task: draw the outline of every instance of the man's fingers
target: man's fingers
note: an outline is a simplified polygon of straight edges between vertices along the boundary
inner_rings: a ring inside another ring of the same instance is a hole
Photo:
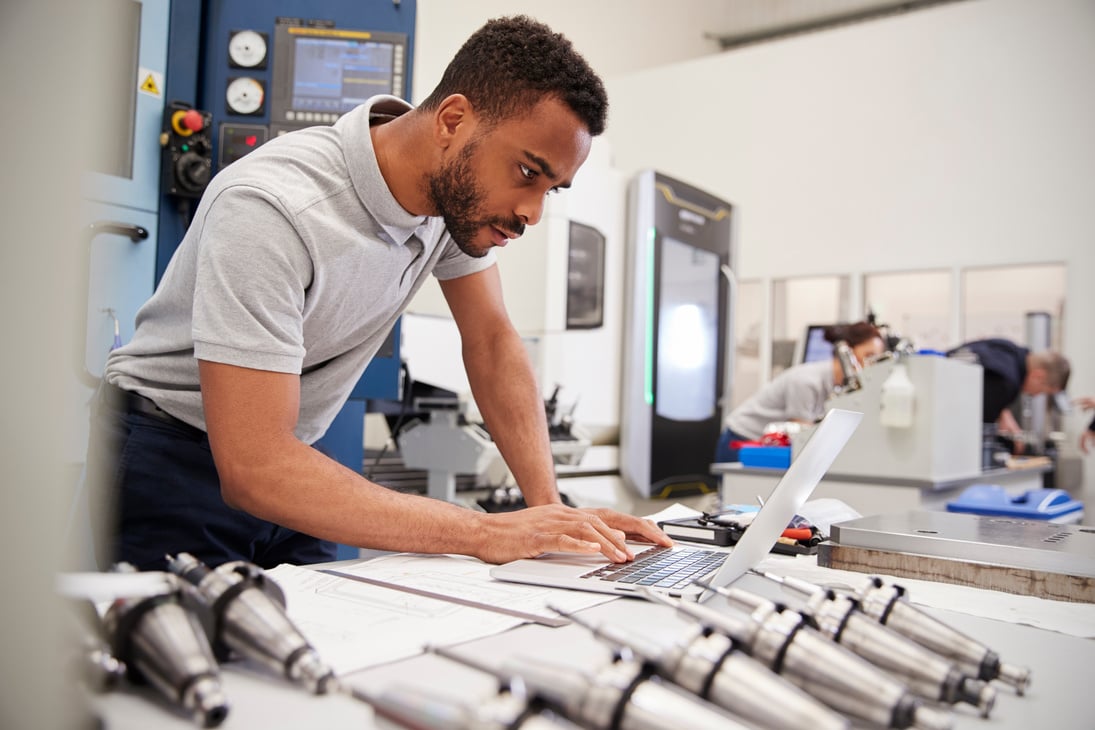
[[[589,554],[602,552],[602,548],[601,543],[579,539],[566,534],[558,535],[543,536],[553,543],[541,552],[569,552]]]
[[[626,536],[621,532],[608,527],[604,522],[597,518],[595,522],[590,522],[586,524],[594,533],[593,539],[597,541],[601,547],[601,552],[606,558],[615,562],[625,562],[634,558],[626,544]]]
[[[514,513],[505,518],[525,522],[533,539],[525,544],[525,551],[530,549],[536,554],[551,552],[566,552],[584,554],[600,553],[613,562],[626,562],[635,558],[627,543],[629,537],[667,546],[673,545],[672,541],[651,521],[606,509],[577,509],[560,505],[545,505]]]
[[[650,520],[644,519],[639,519],[634,534],[652,542],[666,546],[671,546],[673,542],[655,523]]]
[[[604,520],[630,537],[640,539],[665,546],[672,546],[673,542],[655,523],[647,519],[608,510],[597,510]]]
[[[576,526],[559,526],[560,532],[552,534],[543,534],[538,542],[538,552],[563,552],[587,554],[599,553],[613,562],[625,562],[628,558],[606,538],[595,531],[586,523],[580,523]],[[589,535],[594,539],[587,539],[575,536],[561,530],[574,529],[584,535]]]
[[[611,548],[611,552],[604,552],[604,557],[618,561],[631,560],[635,557],[627,546],[627,534],[621,530],[616,530],[606,522],[595,515],[590,515],[591,519],[589,523],[596,532],[608,541],[607,547]]]

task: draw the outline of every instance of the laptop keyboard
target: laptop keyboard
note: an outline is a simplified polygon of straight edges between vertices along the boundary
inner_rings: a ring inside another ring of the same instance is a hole
[[[719,551],[656,547],[640,552],[633,562],[618,564],[610,564],[585,574],[580,577],[661,588],[681,588],[719,567],[729,554]]]

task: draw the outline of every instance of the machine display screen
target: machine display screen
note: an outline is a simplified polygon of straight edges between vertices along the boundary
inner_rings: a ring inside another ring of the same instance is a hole
[[[805,363],[831,359],[833,355],[833,344],[825,340],[825,331],[826,327],[821,325],[811,325],[807,329],[802,362]]]
[[[720,258],[713,252],[666,237],[662,242],[658,279],[659,294],[656,375],[657,413],[663,417],[681,421],[697,421],[710,418],[717,407]]]
[[[270,137],[274,137],[307,126],[332,124],[371,97],[382,94],[404,98],[408,52],[408,37],[399,33],[287,24],[278,24],[275,29],[275,50],[270,92],[271,122]]]
[[[394,44],[349,38],[297,37],[295,44],[291,107],[297,111],[346,113],[373,95],[393,93]]]

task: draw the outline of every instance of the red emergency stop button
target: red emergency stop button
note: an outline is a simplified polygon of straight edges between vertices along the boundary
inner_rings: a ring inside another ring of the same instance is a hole
[[[183,116],[183,126],[192,131],[193,132],[197,132],[202,130],[204,126],[204,119],[201,113],[196,110],[192,109],[185,112]]]
[[[193,109],[186,110],[178,110],[173,113],[171,120],[172,127],[177,134],[183,137],[189,137],[194,133],[202,130],[205,125],[204,118],[200,111]]]

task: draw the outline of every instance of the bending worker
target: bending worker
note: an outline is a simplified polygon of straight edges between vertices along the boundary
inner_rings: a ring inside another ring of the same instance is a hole
[[[1006,339],[993,338],[968,342],[947,352],[948,356],[968,357],[972,355],[983,368],[983,424],[996,424],[998,434],[1013,437],[1016,449],[1022,450],[1022,430],[1010,408],[1021,396],[1054,395],[1066,389],[1070,374],[1070,362],[1058,353],[1051,351],[1033,352]]]
[[[448,65],[439,84],[417,109],[393,96],[374,96],[330,126],[313,127],[275,138],[214,176],[156,292],[139,312],[133,341],[110,354],[93,418],[88,472],[99,475],[93,495],[107,529],[98,557],[101,563],[124,559],[142,569],[162,569],[166,553],[188,552],[211,566],[242,558],[263,567],[333,560],[336,543],[393,551],[466,554],[494,563],[556,551],[603,555],[619,563],[632,558],[624,537],[672,544],[652,522],[609,510],[564,507],[558,493],[543,406],[530,361],[504,307],[495,253],[540,220],[546,194],[569,186],[607,120],[607,99],[602,82],[567,39],[534,20],[519,16],[490,21],[468,39]],[[358,379],[419,287],[430,274],[438,278],[461,337],[463,359],[475,401],[530,508],[488,515],[436,500],[386,489],[311,447],[330,426]]]
[[[844,380],[844,373],[834,348],[832,359],[800,364],[787,369],[737,407],[726,417],[716,450],[716,462],[737,461],[737,449],[729,445],[735,441],[756,441],[763,435],[765,427],[772,422],[792,421],[807,424],[815,422],[824,415],[826,402]],[[885,352],[885,344],[878,328],[867,322],[827,327],[824,336],[830,344],[845,341],[849,346],[856,361],[861,365],[868,364]]]

